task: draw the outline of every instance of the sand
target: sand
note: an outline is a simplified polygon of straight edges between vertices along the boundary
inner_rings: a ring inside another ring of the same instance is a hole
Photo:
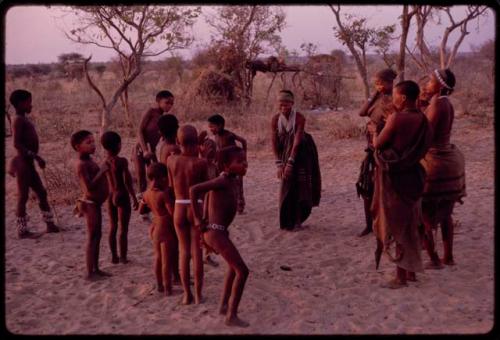
[[[129,264],[112,265],[107,241],[108,221],[104,208],[103,238],[101,242],[101,268],[114,274],[111,278],[91,283],[84,280],[85,221],[72,216],[72,206],[57,205],[56,209],[62,225],[69,230],[59,234],[46,234],[38,240],[18,240],[16,236],[15,215],[16,190],[13,178],[6,177],[5,255],[6,325],[15,334],[344,334],[374,334],[483,333],[491,330],[493,323],[494,272],[493,267],[494,158],[493,129],[480,127],[464,118],[458,118],[455,123],[453,140],[466,155],[467,194],[464,205],[457,205],[453,218],[459,221],[455,237],[455,265],[439,271],[427,271],[417,276],[419,281],[399,290],[380,289],[379,284],[394,274],[394,266],[384,257],[377,272],[374,261],[375,240],[373,234],[361,239],[355,236],[364,226],[363,204],[356,194],[354,185],[356,181],[365,143],[363,138],[332,140],[327,131],[310,130],[318,145],[323,182],[323,194],[320,206],[314,209],[302,230],[295,232],[281,231],[278,226],[278,185],[271,151],[249,152],[249,169],[244,181],[246,198],[246,214],[237,216],[230,229],[232,238],[250,269],[250,273],[240,307],[239,316],[251,324],[247,329],[226,327],[217,311],[225,268],[220,255],[213,258],[221,264],[218,268],[205,266],[204,304],[180,307],[181,288],[175,285],[173,297],[163,297],[154,290],[155,281],[152,269],[152,248],[148,236],[148,225],[140,220],[137,213],[132,214],[129,236]],[[43,231],[44,227],[36,204],[29,202],[29,209],[34,230]],[[49,163],[51,158],[49,146],[42,144],[42,153]],[[7,138],[7,158],[13,154],[12,140]],[[318,114],[319,123],[333,113]],[[442,256],[442,243],[440,235],[436,246]],[[289,272],[279,268],[283,265],[291,267]],[[423,259],[427,260],[426,252],[422,252]]]

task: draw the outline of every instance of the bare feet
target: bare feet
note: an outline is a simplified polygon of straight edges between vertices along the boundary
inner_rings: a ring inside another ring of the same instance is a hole
[[[366,228],[356,236],[361,237],[362,237],[367,235],[371,233],[372,231],[372,229]]]
[[[157,291],[161,293],[164,292],[164,286],[161,284],[157,284]]]
[[[185,305],[187,305],[192,304],[193,300],[193,295],[191,294],[187,294],[189,295],[184,294],[182,300],[181,299],[180,304]]]
[[[163,295],[167,296],[171,296],[173,294],[172,292],[172,288],[167,288],[164,293],[166,293]]]
[[[26,231],[22,233],[18,233],[18,237],[21,239],[36,239],[41,237],[43,235],[40,233],[35,233],[30,231]]]
[[[228,308],[227,304],[223,305],[221,305],[219,309],[219,314],[224,315],[226,315]]]
[[[434,261],[430,261],[425,264],[424,268],[430,270],[439,270],[444,268],[444,267],[440,260],[438,259]]]
[[[205,264],[209,265],[213,267],[217,267],[220,265],[209,256],[206,256],[204,260],[204,264]]]
[[[249,325],[249,323],[242,320],[236,316],[232,317],[230,317],[225,319],[225,324],[228,326],[244,327],[248,327]]]
[[[119,258],[116,256],[112,256],[112,258],[111,262],[114,264],[118,264],[119,262]]]
[[[407,286],[407,283],[405,283],[401,282],[398,278],[395,278],[387,282],[383,282],[380,286],[383,288],[397,289],[400,288]]]
[[[110,277],[113,275],[110,273],[106,272],[99,269],[98,269],[93,273],[96,275],[104,277]]]
[[[129,260],[127,258],[122,257],[118,260],[123,264],[125,264],[129,263]]]
[[[409,281],[413,282],[417,282],[416,274],[413,272],[407,272],[407,275],[406,280]]]
[[[447,259],[443,258],[442,261],[443,264],[451,266],[456,264],[455,263],[453,259],[454,258]]]
[[[195,296],[194,303],[197,304],[201,304],[206,300],[201,296]]]
[[[54,224],[52,223],[47,223],[47,227],[46,232],[49,233],[55,233],[60,232],[60,228]]]

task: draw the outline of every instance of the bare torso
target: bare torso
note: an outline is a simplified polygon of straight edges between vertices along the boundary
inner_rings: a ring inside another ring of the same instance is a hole
[[[99,205],[103,203],[107,198],[109,193],[107,181],[105,176],[100,177],[96,184],[93,187],[89,188],[85,182],[89,183],[96,175],[99,171],[99,166],[91,159],[86,160],[81,160],[78,165],[78,174],[80,186],[84,194],[84,198],[92,201]],[[84,179],[84,175],[88,179],[86,180]]]
[[[217,179],[220,183],[220,187],[218,189],[212,190],[208,193],[208,222],[221,225],[228,227],[232,222],[236,214],[237,208],[237,201],[236,190],[237,182],[235,176],[220,175]]]
[[[438,97],[437,100],[431,102],[429,106],[426,111],[426,115],[430,110],[433,105],[437,114],[433,117],[428,117],[430,121],[434,118],[436,120],[433,125],[433,140],[431,146],[438,145],[445,145],[450,143],[451,131],[454,119],[454,111],[453,107],[449,101],[447,97]]]
[[[419,111],[407,111],[405,112],[398,112],[395,117],[395,125],[398,127],[395,132],[392,142],[392,147],[399,153],[409,147],[411,143],[413,143],[416,135],[421,127],[422,121],[426,117]]]
[[[173,188],[176,199],[189,199],[189,188],[193,185],[207,180],[207,161],[194,156],[176,155],[172,155],[168,157],[167,164],[170,186]]]
[[[23,147],[37,154],[39,150],[39,141],[37,133],[33,124],[24,116],[16,115],[13,124],[13,135],[14,145],[19,153],[21,153],[18,147]]]

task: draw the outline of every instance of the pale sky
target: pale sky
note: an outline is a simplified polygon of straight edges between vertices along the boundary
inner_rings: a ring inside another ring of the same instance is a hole
[[[60,30],[71,28],[74,17],[70,15],[64,16],[60,6],[14,6],[6,14],[5,40],[6,44],[5,53],[5,64],[41,63],[56,62],[59,54],[71,52],[77,52],[87,56],[93,54],[92,61],[106,61],[115,56],[113,51],[89,45],[82,45],[70,42]],[[301,52],[300,45],[305,42],[317,44],[319,53],[328,53],[333,49],[342,49],[348,52],[334,37],[332,27],[336,25],[335,19],[329,7],[325,5],[311,5],[297,6],[285,5],[284,9],[286,14],[286,27],[281,33],[283,44],[290,50],[296,50]],[[403,6],[397,5],[390,6],[384,5],[361,5],[359,6],[342,6],[342,12],[367,17],[370,26],[378,26],[395,24],[399,34],[399,17]],[[459,51],[470,51],[470,44],[479,45],[489,39],[495,39],[495,13],[489,9],[487,17],[469,24],[470,33],[462,44]],[[190,58],[198,45],[209,41],[210,31],[202,16],[198,20],[193,29],[193,33],[197,41],[189,50],[179,51],[183,57]],[[433,24],[427,32],[427,41],[431,46],[439,43],[444,27]],[[454,6],[453,12],[458,14],[463,12],[465,6]],[[213,6],[202,6],[203,12],[211,12]],[[412,46],[414,36],[411,31],[408,41]],[[458,32],[451,36],[450,42],[453,43]],[[443,23],[447,24],[447,18],[442,16]],[[394,44],[395,49],[399,44],[397,39]],[[162,59],[169,55],[165,54],[158,57]]]

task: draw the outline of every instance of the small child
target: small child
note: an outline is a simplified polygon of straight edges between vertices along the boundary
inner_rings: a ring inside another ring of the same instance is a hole
[[[16,177],[18,190],[18,199],[16,211],[17,221],[16,221],[18,238],[36,238],[42,235],[34,233],[29,230],[27,225],[28,217],[26,213],[26,206],[29,196],[29,189],[31,188],[37,196],[39,201],[39,206],[42,213],[43,219],[47,226],[47,233],[59,232],[60,228],[54,224],[53,217],[47,197],[47,192],[34,165],[35,159],[42,170],[46,165],[45,160],[38,155],[39,147],[39,142],[37,133],[34,126],[28,119],[26,115],[30,113],[32,109],[32,97],[31,93],[25,90],[16,90],[11,93],[10,100],[16,111],[16,115],[13,124],[13,138],[14,144],[17,154],[11,161],[8,172],[11,176]]]
[[[184,125],[179,130],[178,135],[178,139],[181,149],[181,154],[169,156],[167,163],[169,183],[169,187],[173,189],[175,198],[174,219],[175,230],[179,241],[180,257],[180,268],[181,280],[184,292],[182,304],[191,304],[193,299],[190,288],[190,258],[193,258],[195,292],[194,301],[197,305],[202,302],[203,266],[203,258],[200,240],[200,234],[199,229],[195,228],[191,202],[189,199],[189,188],[193,185],[207,180],[207,163],[205,160],[198,158],[198,138],[196,129],[190,125]],[[202,201],[195,203],[201,205]]]
[[[247,169],[247,164],[243,150],[235,145],[220,150],[220,161],[224,171],[219,177],[191,186],[190,193],[196,227],[202,231],[202,241],[206,247],[219,254],[228,262],[228,269],[224,282],[223,293],[220,305],[219,314],[226,314],[225,325],[245,327],[249,324],[237,317],[237,310],[249,272],[247,267],[237,249],[229,238],[228,228],[235,216],[237,208],[236,193],[235,188],[238,184],[237,176],[244,176]],[[208,220],[204,220],[201,209],[195,202],[208,192]]]
[[[208,118],[208,122],[209,128],[215,137],[215,141],[217,146],[217,151],[219,151],[223,148],[230,146],[236,146],[236,141],[240,142],[242,148],[246,158],[247,148],[247,143],[245,139],[226,129],[225,128],[225,120],[220,114],[215,114]],[[238,204],[238,208],[237,210],[239,214],[243,214],[245,205],[244,195],[243,188],[243,183],[242,178],[238,177],[239,185],[236,187],[238,191],[238,196],[237,200]],[[222,171],[222,168],[219,164],[219,171]]]
[[[153,213],[153,224],[151,234],[155,254],[154,265],[154,270],[157,281],[157,288],[159,292],[165,292],[166,297],[172,294],[172,289],[171,278],[174,265],[173,261],[175,256],[173,244],[176,242],[176,237],[173,222],[173,203],[166,191],[167,187],[168,176],[167,167],[162,163],[154,163],[148,169],[147,176],[150,181],[150,185],[144,194],[139,210],[140,213],[145,213],[149,208]]]
[[[178,120],[175,115],[169,114],[163,114],[158,121],[158,127],[161,137],[160,141],[157,147],[158,157],[159,161],[166,166],[169,155],[181,154],[181,150],[177,142],[177,133],[179,126]],[[174,284],[180,284],[179,261],[179,249],[177,236],[174,231],[174,240],[171,246],[173,257],[172,261],[173,281]]]
[[[109,170],[107,174],[108,185],[110,193],[108,200],[108,211],[110,220],[109,243],[113,264],[122,263],[128,263],[127,255],[128,243],[128,229],[131,213],[131,205],[129,195],[132,197],[132,204],[135,211],[139,205],[135,195],[131,175],[128,168],[128,162],[126,158],[120,157],[118,155],[121,149],[121,137],[116,132],[108,131],[101,136],[101,144],[107,152],[107,156],[106,163]],[[117,242],[116,238],[118,229],[118,219],[120,222],[120,232],[119,239],[120,257],[118,257],[117,248]]]
[[[79,182],[83,193],[83,197],[77,200],[77,205],[75,209],[79,216],[85,216],[87,224],[87,233],[86,254],[87,280],[93,280],[100,276],[110,276],[112,275],[100,270],[98,266],[99,260],[99,250],[101,235],[102,218],[101,207],[108,197],[108,188],[104,174],[109,170],[106,163],[100,168],[91,158],[91,154],[95,153],[96,148],[94,138],[91,132],[85,130],[81,130],[71,135],[71,145],[79,155],[79,161],[76,169]]]
[[[217,177],[219,173],[215,160],[216,156],[216,143],[212,140],[207,137],[207,131],[202,131],[199,135],[199,147],[200,157],[207,161],[208,169],[207,173],[209,180]],[[204,264],[210,265],[214,267],[218,267],[218,263],[210,257],[210,252],[206,247],[205,249]],[[203,215],[205,219],[208,215],[208,201],[204,199],[204,211]]]

